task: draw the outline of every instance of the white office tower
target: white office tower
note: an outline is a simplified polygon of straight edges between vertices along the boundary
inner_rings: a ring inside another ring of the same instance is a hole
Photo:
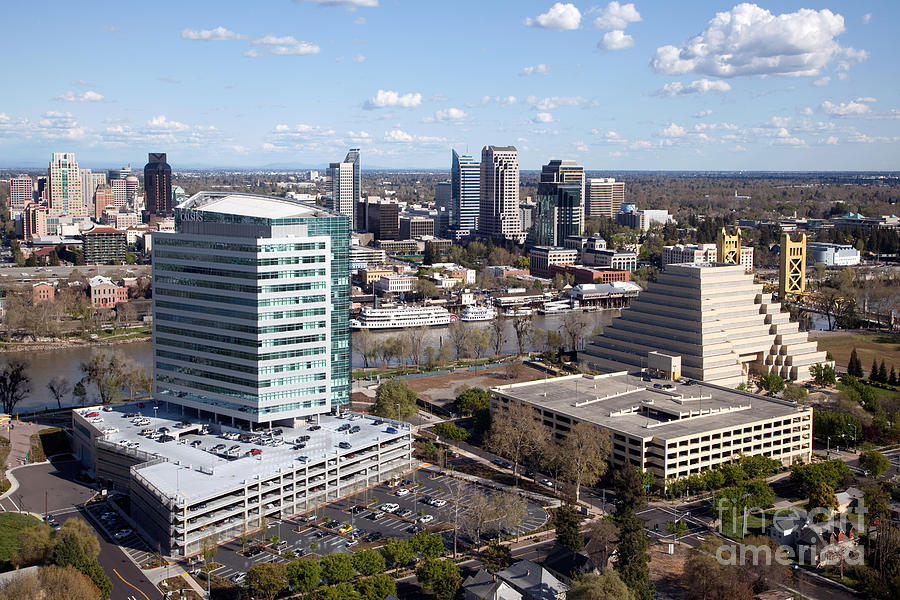
[[[451,178],[451,226],[455,229],[466,230],[473,232],[477,230],[480,207],[480,164],[469,155],[460,155],[452,149]]]
[[[33,201],[34,193],[34,182],[30,176],[22,174],[10,179],[10,210],[13,217],[18,214],[21,214],[28,203]]]
[[[200,192],[175,208],[176,233],[154,233],[153,242],[155,400],[181,405],[195,415],[230,424],[293,423],[295,419],[329,412],[332,406],[349,404],[350,365],[349,322],[349,221],[346,216],[334,214],[315,205],[256,195]]]
[[[328,193],[326,197],[326,207],[331,210],[348,216],[351,221],[351,229],[355,229],[359,225],[354,223],[354,214],[356,205],[361,197],[360,149],[350,149],[342,163],[330,163],[327,174],[329,184]]]
[[[592,178],[587,181],[586,192],[585,212],[587,216],[614,218],[624,200],[624,182],[618,182],[613,178]]]
[[[522,232],[519,208],[519,193],[520,175],[517,149],[512,146],[485,146],[482,151],[480,170],[480,204],[478,228],[479,233],[492,237],[518,241],[521,237]]]
[[[73,153],[53,153],[48,170],[49,180],[49,216],[69,215],[74,216],[85,216],[88,212],[83,202],[81,179],[77,162]]]
[[[775,373],[786,379],[800,381],[809,379],[811,366],[828,362],[825,352],[818,351],[816,343],[808,338],[772,298],[740,265],[675,264],[667,266],[639,297],[579,354],[578,360],[587,370],[606,372],[648,367],[648,354],[657,352],[667,356],[680,357],[682,374],[688,377],[730,387],[747,382],[749,374]]]

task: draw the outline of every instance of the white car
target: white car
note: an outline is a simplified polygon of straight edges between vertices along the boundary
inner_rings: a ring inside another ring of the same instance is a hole
[[[418,523],[424,524],[429,523],[434,520],[434,519],[433,515],[427,514],[425,514],[417,519]]]
[[[434,499],[432,503],[433,506],[438,507],[442,507],[446,505],[448,501],[441,499]]]
[[[400,497],[410,494],[410,490],[405,488],[401,488],[395,492],[395,496]]]
[[[380,506],[380,511],[392,513],[399,509],[399,505],[395,503],[387,503]]]
[[[132,530],[127,528],[121,530],[114,535],[115,540],[120,540],[132,534]]]
[[[543,485],[548,487],[553,488],[555,487],[554,483],[551,480],[547,479],[541,479],[540,482]]]

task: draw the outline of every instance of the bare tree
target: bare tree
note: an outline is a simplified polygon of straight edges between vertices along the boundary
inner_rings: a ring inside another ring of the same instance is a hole
[[[128,328],[132,322],[136,321],[136,311],[133,304],[129,302],[117,303],[115,310],[117,319],[124,328]]]
[[[409,358],[411,363],[415,365],[417,370],[424,354],[425,340],[427,329],[422,327],[416,328],[406,328],[402,334],[403,345]]]
[[[491,502],[491,498],[479,489],[468,494],[465,500],[465,505],[467,512],[464,517],[463,526],[465,532],[474,542],[476,546],[480,544],[480,538],[482,533],[484,533],[489,523],[497,519],[496,505]]]
[[[619,534],[618,527],[610,520],[601,518],[590,522],[588,529],[587,542],[585,546],[585,550],[588,554],[596,568],[601,572],[605,570],[610,557],[615,549],[618,539]]]
[[[118,400],[125,380],[125,372],[122,367],[122,362],[112,353],[100,353],[95,355],[87,363],[82,363],[81,368],[87,383],[96,385],[101,399],[102,404],[109,404]]]
[[[590,324],[588,317],[582,312],[573,312],[565,313],[562,323],[562,328],[565,332],[568,341],[572,351],[577,351],[580,344],[583,339]]]
[[[63,376],[57,375],[50,380],[47,384],[47,388],[50,393],[57,402],[60,409],[61,409],[61,400],[72,391],[72,387],[68,379]]]
[[[607,466],[606,458],[609,453],[610,445],[608,433],[600,430],[585,421],[577,423],[571,430],[562,445],[564,461],[562,467],[564,478],[573,485],[576,504],[580,498],[580,488],[582,484],[593,484],[606,472]]]
[[[513,317],[513,327],[516,335],[518,354],[520,356],[525,353],[525,343],[533,326],[532,315],[522,315],[518,314]]]
[[[26,372],[28,364],[17,359],[6,364],[0,371],[0,402],[4,412],[12,415],[16,405],[26,397],[30,392],[30,378]]]
[[[512,460],[514,464],[513,471],[518,485],[519,464],[531,455],[540,452],[547,440],[547,433],[540,421],[539,414],[537,421],[535,410],[529,406],[523,404],[511,402],[504,406],[502,405],[492,412],[492,422],[487,441],[489,449]]]
[[[486,329],[473,328],[472,331],[471,342],[471,346],[476,358],[481,358],[490,346],[491,342],[491,332]]]
[[[455,322],[450,324],[449,329],[449,338],[455,350],[457,359],[465,357],[470,343],[471,331],[467,324],[460,322]]]
[[[528,515],[526,498],[520,494],[508,491],[503,493],[497,494],[493,497],[497,507],[497,512],[504,526],[515,530],[518,538],[522,524]]]
[[[378,345],[371,331],[367,329],[362,329],[352,333],[351,340],[353,348],[359,355],[363,357],[365,369],[370,367],[370,360],[373,364],[378,354]]]
[[[502,349],[505,342],[505,320],[498,315],[496,318],[491,321],[490,329],[491,337],[491,342],[493,346],[494,355],[498,356],[502,353]]]

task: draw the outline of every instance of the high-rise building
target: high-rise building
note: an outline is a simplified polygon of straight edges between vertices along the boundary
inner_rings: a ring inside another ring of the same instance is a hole
[[[553,160],[548,164],[543,166],[537,193],[537,200],[532,216],[533,224],[529,233],[529,244],[540,246],[562,246],[566,238],[572,236],[580,236],[584,227],[584,168],[571,160]]]
[[[592,178],[587,181],[585,199],[585,212],[587,216],[614,218],[624,200],[624,182],[618,182],[613,178]]]
[[[93,184],[92,170],[88,169],[79,169],[80,179],[81,177],[82,199],[82,203],[86,208],[87,212],[90,213],[93,206],[93,195],[95,191]]]
[[[23,212],[26,205],[34,200],[34,181],[27,175],[22,174],[10,179],[10,208],[11,212],[17,214]]]
[[[491,237],[518,241],[521,236],[521,224],[519,210],[519,193],[520,175],[517,149],[512,146],[485,146],[482,151],[480,170],[480,205],[478,225],[478,232]]]
[[[357,230],[373,234],[373,239],[380,240],[399,240],[399,224],[400,204],[394,200],[388,200],[370,196],[360,200],[357,204],[356,218]]]
[[[118,178],[110,180],[110,185],[115,197],[115,204],[118,209],[126,206],[128,199],[128,192],[126,179],[122,178]]]
[[[162,215],[171,215],[173,208],[173,199],[171,178],[173,173],[167,162],[165,153],[149,153],[149,159],[144,168],[144,185],[146,210],[151,214]]]
[[[438,209],[445,209],[452,212],[452,183],[449,181],[443,181],[441,182],[437,182],[435,186],[435,207]]]
[[[83,201],[81,179],[74,153],[53,153],[48,170],[49,180],[49,215],[54,216],[64,215],[83,216],[87,214]]]
[[[327,173],[329,184],[328,194],[326,198],[326,208],[347,216],[351,219],[351,229],[360,225],[354,222],[354,212],[361,195],[360,149],[350,149],[342,163],[330,163]]]
[[[469,155],[460,155],[452,149],[451,180],[450,185],[451,202],[450,206],[451,216],[451,226],[455,229],[465,229],[473,232],[477,230],[480,207],[480,164]]]
[[[200,192],[175,209],[176,233],[155,233],[153,239],[155,398],[219,420],[240,424],[279,423],[292,424],[297,419],[329,412],[333,406],[350,404],[349,258],[350,230],[348,217],[313,205],[279,198],[242,194]]]
[[[102,220],[103,212],[107,210],[113,211],[116,210],[116,199],[114,191],[107,185],[102,185],[97,188],[94,195],[94,211],[95,219],[98,223]]]
[[[27,203],[23,212],[23,234],[26,241],[30,243],[36,237],[45,237],[47,234],[47,220],[48,212],[47,207],[33,202]]]

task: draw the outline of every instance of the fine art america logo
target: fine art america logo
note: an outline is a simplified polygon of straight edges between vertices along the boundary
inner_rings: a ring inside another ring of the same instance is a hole
[[[795,564],[807,564],[821,567],[832,566],[855,566],[864,564],[863,547],[858,544],[858,537],[865,525],[865,516],[868,512],[861,497],[855,511],[835,515],[828,509],[816,508],[806,512],[791,506],[774,510],[746,506],[741,508],[723,500],[718,503],[718,533],[724,536],[724,524],[730,521],[731,532],[741,532],[742,538],[746,531],[747,517],[756,516],[761,520],[761,529],[775,544],[754,545],[737,542],[721,544],[715,551],[715,557],[721,565],[769,565],[776,564],[790,567]]]

